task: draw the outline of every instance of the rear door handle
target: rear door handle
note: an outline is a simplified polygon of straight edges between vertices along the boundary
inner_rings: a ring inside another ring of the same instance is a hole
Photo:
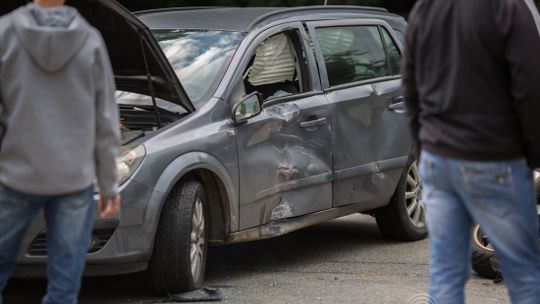
[[[305,128],[310,128],[323,125],[326,124],[327,120],[327,118],[326,117],[322,117],[317,119],[300,122],[300,127]]]
[[[388,109],[396,112],[397,113],[404,113],[406,109],[405,110],[405,106],[404,97],[400,96],[395,98],[394,98],[392,103],[388,106]]]

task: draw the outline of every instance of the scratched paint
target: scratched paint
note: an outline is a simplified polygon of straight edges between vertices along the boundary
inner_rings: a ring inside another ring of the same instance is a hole
[[[331,190],[332,171],[331,160],[331,127],[329,123],[307,128],[299,126],[303,122],[329,117],[328,109],[321,95],[264,107],[263,112],[253,121],[237,129],[237,137],[239,145],[240,173],[243,182],[240,186],[240,198],[241,228],[249,228],[270,222],[311,213],[330,208],[332,203]]]

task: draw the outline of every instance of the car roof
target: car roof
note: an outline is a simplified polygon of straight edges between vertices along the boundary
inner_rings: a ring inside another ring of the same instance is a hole
[[[246,32],[259,25],[286,18],[298,18],[304,20],[313,20],[359,18],[372,18],[383,17],[383,19],[404,19],[400,16],[389,13],[386,9],[377,7],[347,6],[305,6],[303,7],[291,7],[287,8],[279,7],[196,7],[166,8],[142,11],[135,13],[141,20],[151,28],[156,29],[171,29],[175,28],[184,29],[205,29]]]

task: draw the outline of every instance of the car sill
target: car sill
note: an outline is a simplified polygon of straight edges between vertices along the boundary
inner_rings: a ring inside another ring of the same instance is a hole
[[[265,225],[233,233],[230,234],[227,243],[236,243],[249,241],[266,239],[284,235],[297,230],[322,222],[330,220],[354,213],[364,211],[366,205],[362,203],[356,203],[313,213],[302,216],[271,222]]]

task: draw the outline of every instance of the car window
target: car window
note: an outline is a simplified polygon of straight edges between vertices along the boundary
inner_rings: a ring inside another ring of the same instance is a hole
[[[332,86],[381,77],[389,75],[389,70],[387,65],[384,47],[377,26],[345,26],[343,27],[337,27],[317,28],[316,31],[325,63],[330,86]]]
[[[216,86],[225,70],[236,49],[243,38],[243,34],[236,32],[204,30],[153,30],[153,34],[169,60],[187,94],[196,107],[200,107],[206,96]]]
[[[383,30],[382,28],[384,38],[387,48],[388,57],[391,71],[391,75],[398,75],[400,74],[400,70],[401,54],[395,42],[390,35],[387,30],[383,28]]]
[[[394,31],[398,39],[402,46],[406,45],[405,44],[405,34],[401,31],[397,29],[394,28]]]
[[[293,95],[305,92],[309,89],[307,83],[306,60],[305,53],[299,43],[298,32],[294,30],[273,35],[262,42],[256,49],[250,61],[250,63],[243,74],[244,85],[246,90],[246,95],[256,91],[262,94],[265,101],[280,97]]]

